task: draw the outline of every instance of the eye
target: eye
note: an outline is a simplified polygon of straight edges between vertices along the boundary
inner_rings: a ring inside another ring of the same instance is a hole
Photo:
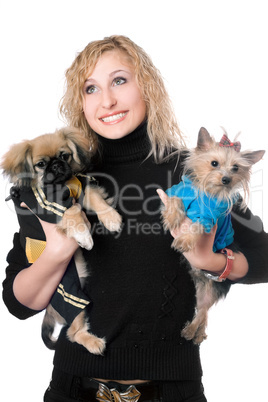
[[[41,169],[44,169],[46,167],[47,163],[43,160],[40,161],[33,166],[39,168]]]
[[[70,154],[65,152],[62,152],[60,155],[60,159],[65,160],[63,161],[68,161],[68,160],[70,156]]]
[[[233,164],[232,171],[233,172],[237,172],[239,170],[239,166],[235,164],[234,166]]]
[[[118,77],[113,80],[113,85],[116,86],[121,85],[127,82],[128,81],[124,78],[122,77]]]
[[[219,165],[218,161],[212,161],[211,164],[213,167],[217,167]]]
[[[86,94],[92,94],[96,92],[97,92],[97,88],[93,85],[88,85],[90,86],[87,86],[85,90]]]

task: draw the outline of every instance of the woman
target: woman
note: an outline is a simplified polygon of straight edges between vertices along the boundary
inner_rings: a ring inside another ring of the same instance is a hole
[[[181,337],[181,331],[186,322],[192,319],[195,308],[195,289],[188,272],[187,264],[170,246],[172,237],[163,231],[160,216],[161,202],[155,191],[159,188],[165,189],[180,180],[184,145],[183,138],[178,127],[160,74],[144,51],[124,36],[114,36],[90,43],[77,57],[66,73],[66,91],[62,101],[61,110],[69,124],[84,130],[90,138],[92,150],[95,154],[94,176],[114,199],[114,203],[123,218],[123,229],[118,235],[107,233],[93,215],[89,216],[93,230],[94,246],[92,250],[84,253],[90,272],[90,277],[85,289],[92,301],[88,313],[91,331],[98,336],[106,338],[107,346],[104,356],[92,355],[78,344],[68,341],[65,328],[61,332],[56,347],[52,380],[44,398],[45,402],[58,401],[128,400],[173,402],[186,401],[206,401],[203,391],[199,347]],[[17,233],[14,238],[14,247],[8,255],[7,277],[4,283],[4,299],[10,311],[19,318],[27,318],[46,308],[77,247],[74,240],[65,238],[57,232],[52,224],[41,222],[47,238],[46,248],[39,258],[30,266],[26,266],[25,252],[20,248]],[[232,217],[236,240],[242,252],[236,253],[232,271],[227,280],[251,283],[267,281],[268,243],[267,235],[262,230],[255,232],[256,219],[247,211],[241,215],[246,226],[240,223],[241,219]],[[185,254],[188,261],[196,267],[218,273],[224,270],[226,263],[225,255],[212,253],[215,229],[210,235],[206,235],[193,251]]]

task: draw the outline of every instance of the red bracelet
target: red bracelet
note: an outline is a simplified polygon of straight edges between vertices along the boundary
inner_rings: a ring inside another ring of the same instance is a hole
[[[225,268],[223,272],[219,277],[220,280],[225,280],[230,274],[232,270],[234,258],[235,258],[232,250],[225,248],[220,251],[220,252],[226,255],[227,259],[227,262]]]
[[[219,275],[216,274],[211,272],[203,271],[204,275],[208,278],[214,281],[218,282],[222,282],[226,280],[226,279],[230,274],[232,270],[233,262],[234,258],[235,258],[232,250],[225,248],[221,250],[220,249],[220,253],[225,254],[227,258],[227,262],[225,267],[223,273]]]

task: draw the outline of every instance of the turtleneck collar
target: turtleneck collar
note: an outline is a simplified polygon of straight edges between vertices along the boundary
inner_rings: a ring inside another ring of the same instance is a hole
[[[103,137],[96,133],[98,141],[99,154],[101,155],[101,161],[106,164],[123,163],[140,161],[145,159],[148,155],[151,149],[151,145],[148,137],[147,130],[147,122],[144,122],[139,126],[131,133],[119,139],[108,139]]]

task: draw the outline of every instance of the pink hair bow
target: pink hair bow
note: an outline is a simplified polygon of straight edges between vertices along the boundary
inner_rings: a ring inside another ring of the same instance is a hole
[[[241,143],[239,141],[233,142],[232,143],[225,133],[222,137],[220,143],[219,141],[219,146],[224,147],[234,147],[235,151],[240,152],[241,148]]]

